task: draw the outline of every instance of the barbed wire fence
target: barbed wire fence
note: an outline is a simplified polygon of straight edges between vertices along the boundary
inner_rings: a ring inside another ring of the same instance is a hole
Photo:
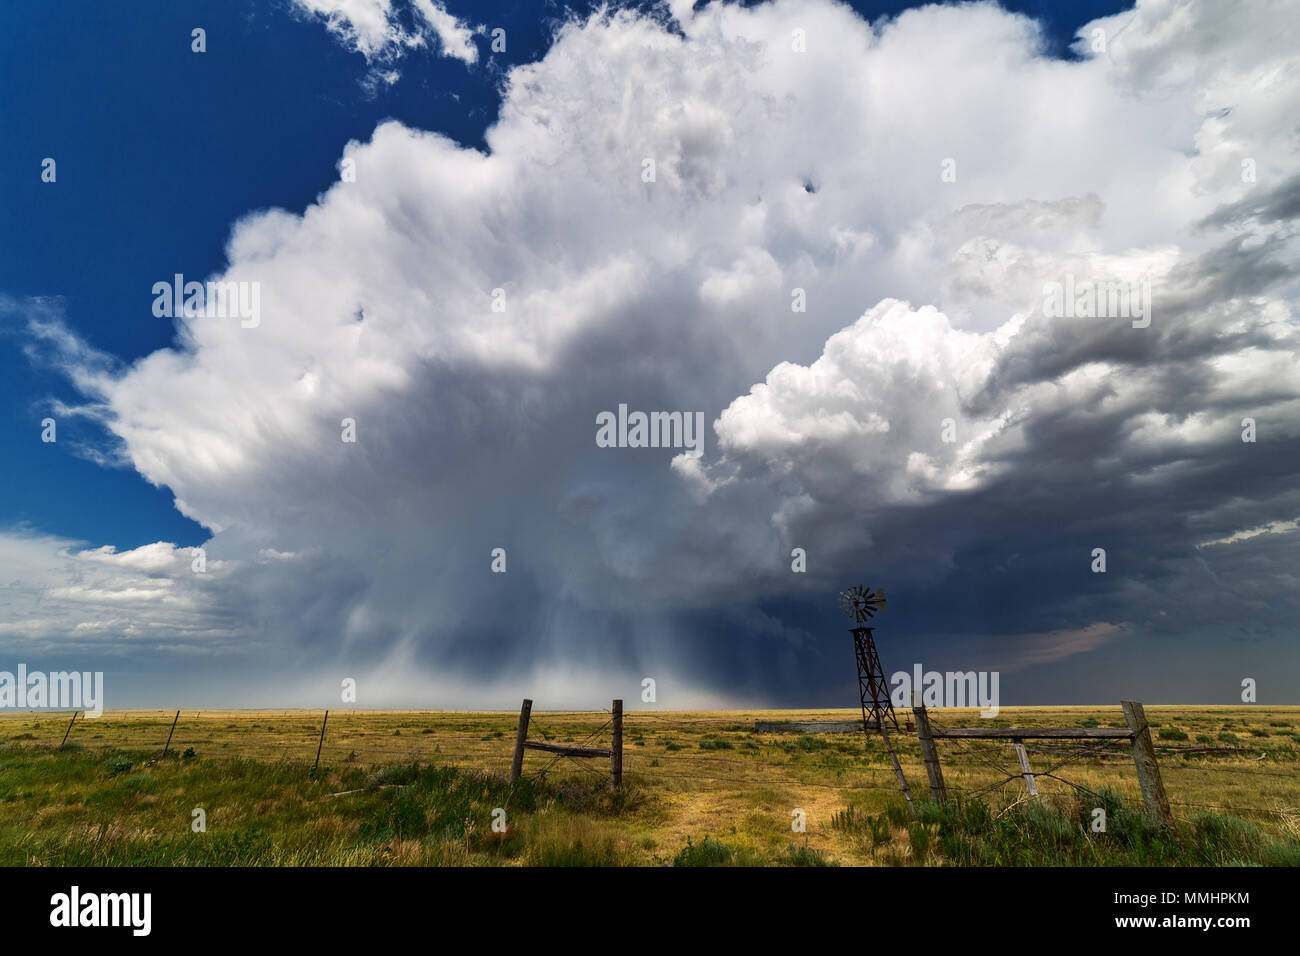
[[[1071,765],[1100,767],[1110,761],[1134,763],[1134,734],[1114,733],[1107,737],[1066,744],[1035,737],[1035,728],[995,730],[999,740],[960,736],[970,728],[948,727],[928,714],[936,738],[969,762],[992,771],[992,782],[973,787],[943,786],[973,798],[1024,783],[1025,794],[1013,802],[1018,803],[1027,798],[1085,795],[1107,805],[1118,795],[1112,786],[1104,793],[1079,781],[1073,772],[1067,777],[1063,771]],[[1170,806],[1276,817],[1300,823],[1300,806],[1270,807],[1196,803],[1166,798],[1158,769],[1155,782],[1161,792],[1156,799]],[[1275,771],[1231,766],[1211,766],[1184,761],[1169,768],[1179,775],[1187,771],[1286,779],[1300,784],[1300,772]],[[1171,757],[1189,757],[1200,753],[1243,757],[1243,747],[1185,747],[1151,742],[1149,751]],[[1172,813],[1159,811],[1146,791],[1146,780],[1138,780],[1145,808],[1161,822],[1172,823]],[[1030,755],[1046,758],[1049,766],[1031,766]],[[1148,730],[1140,705],[1136,706],[1144,730]],[[1062,786],[1042,787],[1043,779]],[[1143,766],[1138,759],[1138,777],[1143,777]],[[1008,765],[1015,758],[1017,766]]]
[[[438,762],[498,773],[509,754],[512,713],[451,715],[433,711],[392,712],[330,711],[326,721],[312,711],[254,712],[157,710],[89,717],[80,712],[35,711],[8,715],[0,724],[0,746],[33,746],[50,750],[87,748],[144,755],[146,759],[184,760],[197,755],[312,764],[319,752],[326,766],[368,766],[415,761]],[[1034,798],[1063,799],[1076,794],[1100,800],[1115,796],[1115,787],[1088,779],[1087,771],[1133,761],[1129,740],[1121,737],[1071,742],[1032,738],[1032,728],[1019,741],[1032,765],[1028,776],[1011,741],[947,736],[964,728],[942,724],[930,710],[930,725],[950,756],[947,765],[961,769],[962,783],[945,782],[945,790],[972,800],[999,793],[1012,797],[1006,807]],[[623,734],[635,743],[623,750],[622,772],[633,780],[661,785],[676,781],[754,788],[781,787],[845,793],[871,791],[899,793],[891,768],[853,765],[840,768],[854,782],[841,784],[801,779],[810,769],[793,746],[788,759],[720,756],[695,752],[639,753],[637,744],[655,727],[678,734],[697,733],[694,725],[652,710],[625,712]],[[1188,773],[1225,775],[1251,789],[1262,779],[1300,781],[1300,771],[1208,764],[1213,757],[1264,760],[1261,748],[1180,746],[1156,743],[1153,748],[1165,757],[1180,758],[1170,768],[1178,777]],[[579,748],[610,749],[613,719],[609,708],[590,711],[548,711],[535,714],[530,726],[539,740]],[[1300,826],[1300,806],[1180,800],[1176,788],[1167,803],[1177,808],[1279,818]],[[606,775],[563,753],[556,753],[523,776],[542,782],[564,769],[605,779]],[[766,746],[784,747],[778,735],[752,733]],[[702,727],[698,732],[717,736],[723,732]],[[909,750],[911,772],[918,771]]]

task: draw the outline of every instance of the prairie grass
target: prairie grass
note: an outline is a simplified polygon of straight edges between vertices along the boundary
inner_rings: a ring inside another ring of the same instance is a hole
[[[331,712],[318,770],[312,772],[320,730],[319,716],[300,711],[183,713],[165,758],[161,753],[174,714],[118,711],[73,725],[67,745],[59,747],[69,721],[47,714],[11,713],[0,716],[0,865],[679,866],[1300,865],[1300,708],[1150,707],[1163,778],[1179,826],[1173,833],[1147,820],[1127,745],[1076,755],[1055,741],[1030,752],[1041,798],[1028,799],[1010,748],[939,742],[950,801],[931,803],[916,737],[903,732],[892,737],[916,801],[917,819],[909,814],[880,741],[857,733],[757,733],[753,723],[850,720],[853,711],[626,713],[623,789],[612,791],[601,760],[569,761],[530,751],[520,783],[506,782],[516,715],[424,712]],[[1124,726],[1116,707],[1005,709],[996,722],[982,722],[973,711],[932,711],[941,726]],[[608,746],[607,714],[535,713],[533,736]],[[791,832],[794,811],[806,820],[807,832]],[[194,832],[195,810],[202,810],[207,830]]]

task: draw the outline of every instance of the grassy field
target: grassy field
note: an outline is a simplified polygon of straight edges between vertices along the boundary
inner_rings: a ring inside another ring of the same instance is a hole
[[[304,711],[182,712],[167,758],[161,756],[173,713],[127,711],[76,722],[62,747],[69,715],[10,713],[0,717],[0,863],[8,865],[1203,865],[1231,864],[1300,865],[1300,707],[1147,707],[1159,750],[1162,775],[1179,825],[1174,835],[1147,824],[1127,743],[1080,754],[1080,742],[1030,744],[1041,800],[1027,800],[1014,755],[1006,744],[940,741],[940,755],[952,799],[944,807],[930,803],[916,737],[905,733],[894,738],[919,810],[911,819],[880,741],[857,734],[757,733],[755,721],[852,720],[855,711],[629,712],[625,718],[625,787],[610,791],[607,760],[573,761],[530,750],[520,784],[506,782],[517,715],[504,713],[331,711],[318,772],[312,773],[322,714]],[[1007,708],[996,721],[980,721],[975,711],[932,710],[937,726],[1124,726],[1119,707]],[[591,746],[608,745],[608,713],[535,713],[530,737]],[[1097,807],[1106,810],[1106,832],[1090,828]],[[504,810],[505,833],[492,830],[494,811]],[[193,830],[196,808],[203,810],[206,832]],[[798,811],[805,831],[791,829]]]

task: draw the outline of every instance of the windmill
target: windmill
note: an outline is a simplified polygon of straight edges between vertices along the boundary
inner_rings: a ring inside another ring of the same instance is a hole
[[[899,729],[882,666],[874,643],[873,628],[865,624],[887,606],[883,590],[873,591],[858,584],[840,593],[840,609],[856,624],[851,630],[854,638],[864,731],[882,730],[882,721],[888,720],[896,731]]]
[[[874,730],[880,734],[912,816],[916,814],[907,782],[887,732],[886,723],[892,724],[895,731],[899,729],[882,666],[875,646],[872,627],[867,625],[877,612],[887,607],[883,591],[873,591],[858,584],[840,593],[840,608],[856,625],[849,630],[854,635],[855,651],[864,733],[869,736]]]

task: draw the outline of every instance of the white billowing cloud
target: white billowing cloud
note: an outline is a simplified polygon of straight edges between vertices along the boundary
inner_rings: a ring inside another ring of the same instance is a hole
[[[460,60],[467,64],[474,64],[477,60],[477,48],[473,45],[472,38],[475,32],[449,13],[443,5],[435,0],[415,0],[415,6],[422,19],[437,37],[444,54]]]
[[[938,446],[940,418],[962,415],[963,400],[978,392],[993,368],[992,338],[956,330],[932,306],[913,311],[904,303],[888,299],[827,341],[822,357],[808,367],[786,362],[774,368],[765,381],[723,410],[716,427],[723,454],[753,456],[783,468],[786,462],[814,463],[829,453],[843,453],[854,468],[889,459],[882,452],[884,443],[897,441],[900,428],[913,447]],[[891,503],[907,499],[908,488],[882,488]],[[908,463],[894,459],[891,464],[901,467]]]
[[[5,585],[0,604],[0,619],[11,648],[33,653],[93,651],[98,654],[151,653],[162,649],[207,654],[244,650],[261,640],[238,620],[225,587],[233,568],[223,561],[209,562],[203,574],[194,573],[192,551],[161,542],[119,552],[111,546],[84,548],[77,542],[27,531],[0,532],[0,578]]]
[[[1248,413],[1267,423],[1272,450],[1297,436],[1295,283],[1279,265],[1292,241],[1264,216],[1198,228],[1225,205],[1278,190],[1299,167],[1294,147],[1267,121],[1300,104],[1300,80],[1264,15],[1239,14],[1221,31],[1178,4],[1146,2],[1105,54],[1069,64],[1042,57],[1034,23],[988,4],[919,8],[875,28],[826,0],[784,0],[759,6],[674,7],[683,35],[628,13],[565,25],[542,61],[513,69],[485,154],[389,121],[344,151],[357,169],[299,216],[275,209],[245,217],[232,231],[224,280],[261,282],[262,324],[251,330],[224,319],[180,319],[180,344],[119,371],[75,342],[48,335],[141,475],[171,490],[181,511],[213,530],[212,558],[251,569],[225,597],[245,633],[303,654],[456,668],[471,682],[579,656],[597,670],[646,670],[699,639],[668,616],[732,605],[738,590],[772,597],[842,586],[868,556],[900,577],[939,582],[976,541],[1032,543],[1034,527],[1070,533],[1091,520],[1118,536],[1160,535],[1152,562],[1176,546],[1180,524],[1155,507],[1177,507],[1200,542],[1287,517],[1285,467],[1238,473],[1238,421]],[[665,450],[596,448],[595,415],[618,407],[702,411],[715,425],[699,461]],[[1068,273],[1091,279],[1151,279],[1153,324],[1044,317],[1042,287]],[[361,52],[383,49],[389,4],[319,6],[348,25]],[[1066,623],[1086,629],[1096,612],[1044,593]],[[1258,158],[1255,185],[1227,175],[1238,152]],[[790,548],[808,548],[811,574],[790,575]],[[1108,518],[1125,492],[1151,505]],[[495,547],[508,550],[508,573],[489,571]],[[1190,60],[1207,65],[1173,75],[1159,65]],[[343,419],[356,421],[357,443],[341,441]],[[807,312],[792,312],[792,290],[806,291]],[[794,29],[806,31],[807,53],[791,49]]]
[[[429,34],[436,38],[443,54],[473,65],[477,60],[477,50],[472,41],[474,30],[448,12],[445,5],[435,0],[413,0],[413,9],[418,15],[418,22],[409,29],[404,29],[399,19],[400,8],[390,0],[293,0],[300,9],[324,20],[327,28],[347,46],[361,53],[371,62],[388,62],[401,57],[407,49],[423,46]]]
[[[175,547],[165,542],[157,542],[120,553],[114,546],[108,545],[79,552],[76,557],[124,569],[147,572],[160,572],[174,569],[176,562]]]
[[[392,0],[295,0],[303,10],[324,19],[327,27],[349,46],[370,59],[378,56],[393,47],[406,45],[410,40],[391,20],[393,13]]]

